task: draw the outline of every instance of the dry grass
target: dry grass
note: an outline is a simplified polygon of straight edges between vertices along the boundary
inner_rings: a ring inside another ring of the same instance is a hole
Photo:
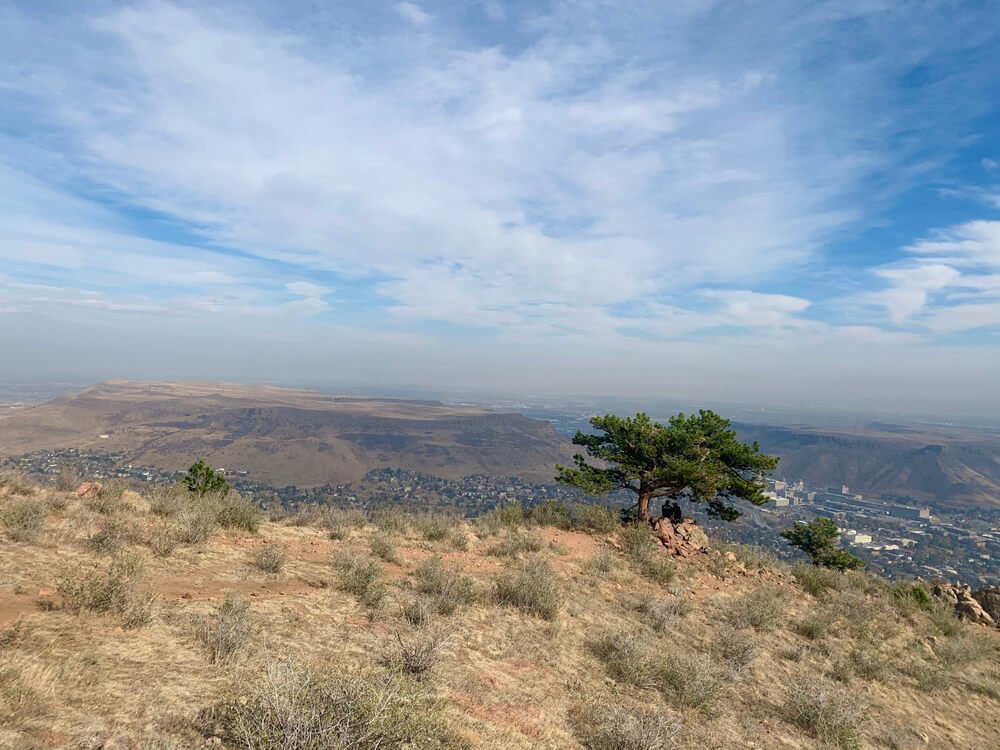
[[[283,545],[271,543],[255,550],[251,557],[251,563],[253,567],[263,572],[274,575],[281,573],[288,560],[288,551]]]
[[[402,509],[391,507],[389,508],[380,508],[375,511],[372,519],[375,526],[383,532],[400,534],[405,533],[408,528],[409,524],[406,513]]]
[[[363,512],[357,509],[345,509],[329,507],[325,507],[315,513],[313,520],[316,524],[325,529],[331,539],[338,540],[346,539],[351,531],[363,529],[368,522]]]
[[[677,704],[684,707],[710,710],[718,699],[727,682],[727,674],[710,656],[672,645],[654,644],[640,640],[636,635],[629,633],[615,633],[606,635],[592,643],[592,650],[606,665],[613,679],[642,688],[652,688],[660,691]]]
[[[414,572],[414,582],[416,590],[429,596],[437,613],[443,615],[452,615],[459,607],[473,603],[475,599],[474,585],[471,578],[452,568],[446,567],[440,557],[432,557],[423,562]]]
[[[206,650],[211,663],[216,664],[228,663],[235,655],[247,647],[253,635],[253,625],[249,602],[238,595],[229,593],[213,614],[198,623],[196,630],[197,638]]]
[[[372,537],[370,544],[372,553],[384,561],[389,563],[400,564],[402,561],[399,555],[396,544],[391,535],[385,532],[381,532]]]
[[[453,515],[445,513],[424,513],[415,515],[410,519],[413,529],[426,540],[434,542],[446,540],[455,530],[459,523],[459,519]]]
[[[682,747],[683,726],[679,720],[660,711],[646,706],[636,707],[614,703],[596,702],[589,705],[578,707],[570,714],[575,736],[587,750],[671,750]]]
[[[502,540],[489,549],[490,554],[498,556],[515,557],[541,552],[545,545],[540,535],[524,532],[517,529],[510,529]]]
[[[735,628],[752,628],[758,631],[769,631],[774,629],[778,624],[783,614],[785,605],[782,595],[775,589],[762,587],[754,590],[729,602],[725,611],[726,620]]]
[[[38,489],[34,483],[30,481],[26,475],[20,471],[0,470],[0,497],[6,496],[10,497],[32,495],[36,493]]]
[[[750,666],[759,653],[760,647],[757,637],[732,627],[726,627],[719,630],[715,640],[715,646],[719,655],[734,673],[739,674]]]
[[[386,750],[402,750],[406,748],[444,748],[457,747],[436,703],[402,676],[358,673],[333,673],[300,661],[277,659],[265,663],[263,674],[243,698],[226,701],[214,707],[204,719],[220,727],[222,737],[234,746],[256,750],[347,750],[351,748],[382,748]]]
[[[856,692],[844,689],[822,682],[811,676],[803,675],[793,688],[789,690],[785,704],[786,716],[791,723],[810,733],[821,741],[845,750],[853,750],[861,746],[862,731],[865,703]]]
[[[132,519],[117,517],[109,517],[101,520],[96,530],[87,538],[86,543],[89,549],[100,554],[114,554],[130,544],[134,544],[140,540],[142,534]]]
[[[419,633],[406,639],[397,634],[395,642],[382,654],[381,663],[390,669],[418,679],[426,679],[431,676],[440,659],[442,651],[448,643],[448,638],[444,632],[435,630]]]
[[[179,545],[179,540],[177,536],[177,531],[174,526],[164,523],[157,523],[152,526],[148,532],[145,543],[153,552],[157,557],[168,557],[172,555]]]
[[[451,538],[466,526],[459,524],[438,544],[394,526],[386,530],[348,520],[345,539],[331,541],[323,527],[263,520],[257,539],[240,533],[210,534],[219,527],[214,505],[165,491],[156,514],[126,494],[131,511],[98,515],[77,498],[43,520],[42,545],[4,539],[0,562],[0,747],[92,746],[98,743],[163,750],[218,744],[224,747],[322,747],[365,746],[369,735],[391,748],[465,745],[494,750],[609,748],[850,747],[853,735],[862,747],[950,747],[993,750],[1000,723],[999,634],[959,623],[942,611],[895,601],[894,588],[865,576],[837,574],[818,600],[800,589],[783,566],[732,565],[724,579],[711,575],[711,555],[673,562],[684,588],[663,590],[639,574],[637,558],[608,550],[599,538],[562,529],[559,511],[527,509],[517,532],[543,541],[542,554],[521,560],[487,554],[508,532],[499,522],[500,537],[461,548]],[[86,545],[87,533],[108,519],[133,522],[153,550],[162,535],[169,557],[132,547],[109,557]],[[287,550],[286,574],[264,580],[247,561],[261,546]],[[187,517],[202,517],[210,533],[195,549],[170,538]],[[757,619],[759,591],[782,591],[787,613]],[[412,569],[383,564],[376,555],[382,534]],[[847,694],[870,716],[870,724],[856,723],[832,697]],[[594,633],[614,634],[598,662]],[[739,629],[728,623],[729,607],[741,609]],[[439,600],[457,602],[446,619],[439,612]],[[343,697],[356,687],[377,702]],[[379,700],[395,707],[383,723]],[[120,633],[121,623],[146,626]],[[803,685],[804,697],[785,695]],[[0,509],[16,498],[2,494]]]
[[[406,621],[415,626],[422,627],[432,621],[435,609],[431,602],[427,598],[419,597],[407,601],[401,605],[401,614]]]
[[[383,580],[383,572],[381,566],[375,560],[359,555],[341,555],[334,559],[334,564],[337,574],[337,584],[339,589],[355,596],[361,604],[373,614],[378,612],[383,605],[387,592],[387,588]]]
[[[71,612],[91,611],[101,613],[114,613],[119,615],[122,627],[135,628],[148,623],[151,618],[152,595],[137,592],[137,584],[143,569],[142,560],[136,554],[124,553],[112,559],[106,571],[76,569],[65,572],[57,579],[56,588],[62,599],[62,607]]]
[[[43,500],[33,497],[16,497],[7,501],[0,509],[0,522],[3,526],[9,539],[14,542],[27,542],[35,540],[45,525],[46,506]]]
[[[632,608],[640,615],[641,619],[658,633],[666,632],[675,625],[677,620],[690,612],[691,608],[691,603],[683,599],[666,599],[651,597],[646,597],[632,604]]]
[[[590,504],[580,504],[573,507],[571,514],[574,528],[585,532],[602,535],[614,534],[621,526],[621,517],[619,511],[601,506]]]
[[[515,607],[529,614],[548,620],[555,620],[558,615],[561,599],[560,589],[555,577],[555,573],[547,562],[539,560],[528,560],[517,564],[511,569],[501,574],[494,580],[493,600],[502,605]]]
[[[845,575],[835,570],[811,565],[799,564],[792,567],[792,574],[806,592],[818,599],[823,600],[828,597],[829,592],[839,590],[845,586]]]

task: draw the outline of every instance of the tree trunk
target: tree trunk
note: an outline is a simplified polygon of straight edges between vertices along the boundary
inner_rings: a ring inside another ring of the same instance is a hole
[[[640,492],[638,496],[638,509],[637,507],[638,520],[643,523],[648,523],[649,519],[649,507],[652,492]]]

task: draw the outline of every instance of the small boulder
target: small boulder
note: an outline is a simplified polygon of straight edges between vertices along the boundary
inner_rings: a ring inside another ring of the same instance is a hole
[[[100,493],[103,488],[102,482],[84,482],[75,490],[75,494],[79,497],[86,498],[96,498]]]

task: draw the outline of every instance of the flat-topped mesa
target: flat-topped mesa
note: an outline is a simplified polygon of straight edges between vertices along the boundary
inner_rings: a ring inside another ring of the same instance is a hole
[[[448,479],[474,474],[517,476],[536,481],[550,481],[553,465],[570,459],[573,447],[546,422],[518,414],[424,400],[362,397],[247,384],[107,381],[87,390],[0,418],[0,455],[20,455],[41,450],[77,448],[127,456],[122,461],[169,471],[184,470],[194,458],[204,457],[211,465],[246,468],[249,478],[279,486],[294,485],[302,487],[357,481],[373,468],[392,467],[414,470]]]

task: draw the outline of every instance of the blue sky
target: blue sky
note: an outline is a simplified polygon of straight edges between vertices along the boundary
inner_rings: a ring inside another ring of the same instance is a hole
[[[1000,409],[994,383],[1000,364],[1000,26],[991,2],[816,1],[518,2],[13,2],[0,2],[0,337],[11,374],[152,377],[204,377],[640,395],[941,410]]]

